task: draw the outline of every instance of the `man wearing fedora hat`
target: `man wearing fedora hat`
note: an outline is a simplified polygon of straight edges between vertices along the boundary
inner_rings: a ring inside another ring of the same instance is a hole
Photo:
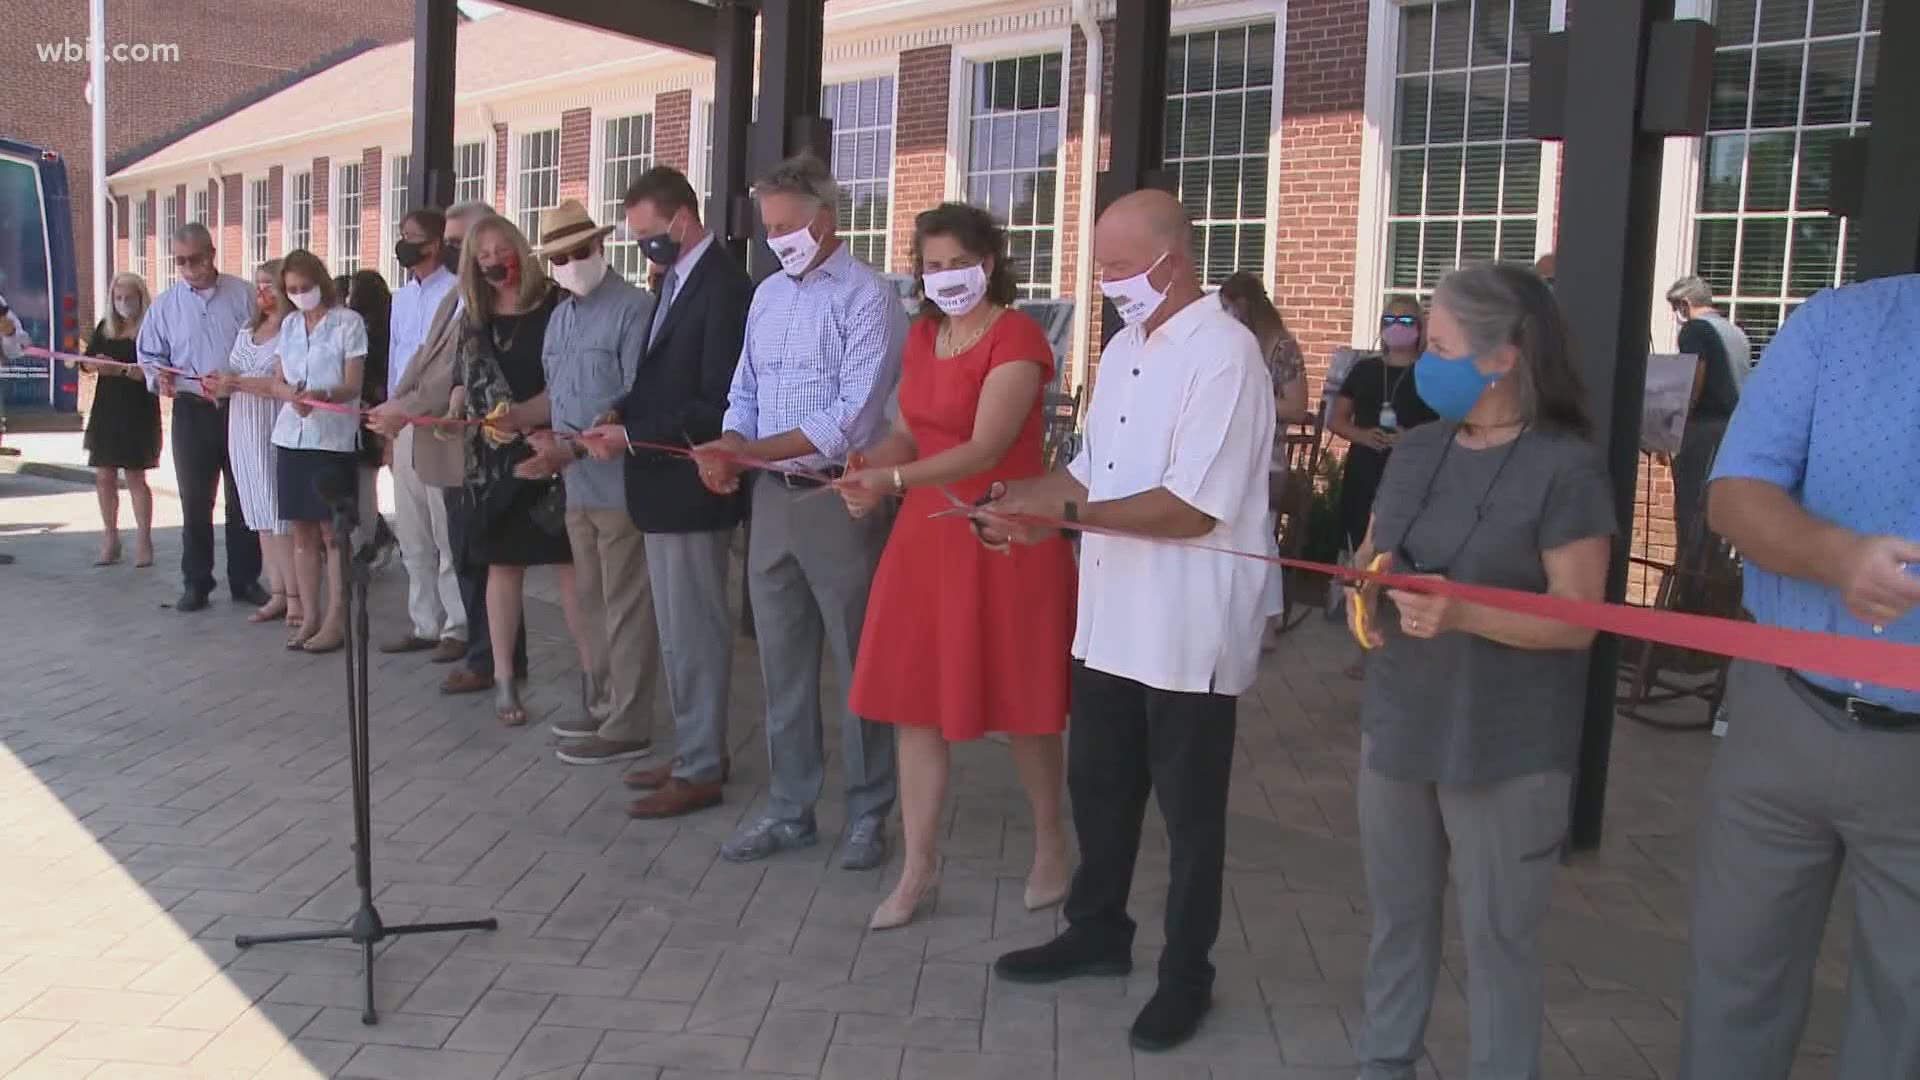
[[[652,714],[661,655],[642,534],[627,514],[623,463],[590,460],[581,441],[563,435],[589,430],[624,399],[637,374],[652,313],[653,299],[608,269],[603,240],[613,227],[596,225],[578,200],[567,200],[541,214],[537,254],[548,261],[552,277],[567,293],[554,310],[541,352],[548,390],[533,402],[531,422],[554,430],[532,437],[538,453],[518,468],[525,477],[563,474],[566,488],[566,525],[573,554],[584,649],[590,659],[583,680],[584,715],[557,721],[552,730],[566,740],[556,755],[569,764],[601,764],[646,756],[651,750]]]

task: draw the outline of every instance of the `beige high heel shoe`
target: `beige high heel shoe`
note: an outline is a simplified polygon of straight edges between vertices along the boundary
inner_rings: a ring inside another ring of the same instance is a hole
[[[911,897],[902,898],[899,887],[874,911],[869,923],[869,930],[878,931],[902,927],[913,921],[922,907],[930,904],[937,893],[939,885],[939,874],[937,870]]]

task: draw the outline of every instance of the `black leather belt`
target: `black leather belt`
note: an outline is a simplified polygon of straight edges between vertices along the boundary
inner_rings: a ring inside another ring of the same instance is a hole
[[[1795,672],[1789,670],[1785,672],[1789,681],[1815,698],[1843,712],[1848,717],[1864,727],[1881,730],[1906,730],[1920,728],[1920,712],[1901,711],[1814,684]]]

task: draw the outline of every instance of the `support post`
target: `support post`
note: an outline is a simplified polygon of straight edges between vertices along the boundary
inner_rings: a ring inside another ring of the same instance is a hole
[[[830,163],[831,139],[828,123],[820,115],[824,29],[824,0],[763,0],[758,115],[752,125],[748,161],[755,176],[764,172],[785,158],[808,151]],[[757,222],[748,267],[756,281],[773,272],[778,264],[765,244],[764,230]]]
[[[1874,119],[1868,136],[1864,196],[1859,235],[1858,272],[1861,279],[1920,272],[1920,197],[1916,197],[1914,178],[1920,175],[1920,65],[1912,61],[1920,52],[1920,3],[1887,3],[1883,14],[1874,96]]]
[[[1114,90],[1108,168],[1099,176],[1097,205],[1102,212],[1122,195],[1151,187],[1177,191],[1176,178],[1164,166],[1166,62],[1170,43],[1170,0],[1118,0],[1116,8],[1115,41],[1112,76]],[[1124,325],[1112,303],[1103,301],[1102,344],[1118,333]],[[1098,146],[1086,146],[1082,153],[1097,154]],[[1088,48],[1102,48],[1100,40],[1088,41]],[[1082,244],[1092,244],[1092,236],[1081,237]]]
[[[1556,286],[1589,395],[1589,409],[1608,461],[1619,531],[1612,548],[1606,599],[1622,603],[1626,592],[1650,323],[1648,297],[1652,295],[1664,136],[1642,124],[1643,85],[1655,25],[1673,17],[1674,0],[1610,0],[1582,6],[1566,35],[1564,166],[1559,205],[1579,210],[1560,214]],[[1570,840],[1574,850],[1591,850],[1600,843],[1615,705],[1620,640],[1603,633],[1591,649],[1584,720],[1572,810]]]
[[[412,146],[408,184],[414,207],[447,207],[452,201],[455,189],[453,153],[454,107],[458,17],[455,0],[416,0],[414,71],[412,111]]]
[[[747,198],[747,159],[754,76],[755,9],[740,0],[723,0],[718,10],[711,157],[705,164],[711,193],[706,213],[708,225],[716,238],[744,267],[754,231],[752,210]],[[691,138],[697,147],[701,135],[696,131]]]

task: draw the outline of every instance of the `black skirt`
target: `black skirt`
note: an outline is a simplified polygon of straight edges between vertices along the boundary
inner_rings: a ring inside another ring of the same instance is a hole
[[[319,494],[320,487],[328,487],[340,492],[357,505],[357,464],[355,452],[275,447],[276,495],[279,514],[282,520],[304,522],[329,522],[333,513]]]

